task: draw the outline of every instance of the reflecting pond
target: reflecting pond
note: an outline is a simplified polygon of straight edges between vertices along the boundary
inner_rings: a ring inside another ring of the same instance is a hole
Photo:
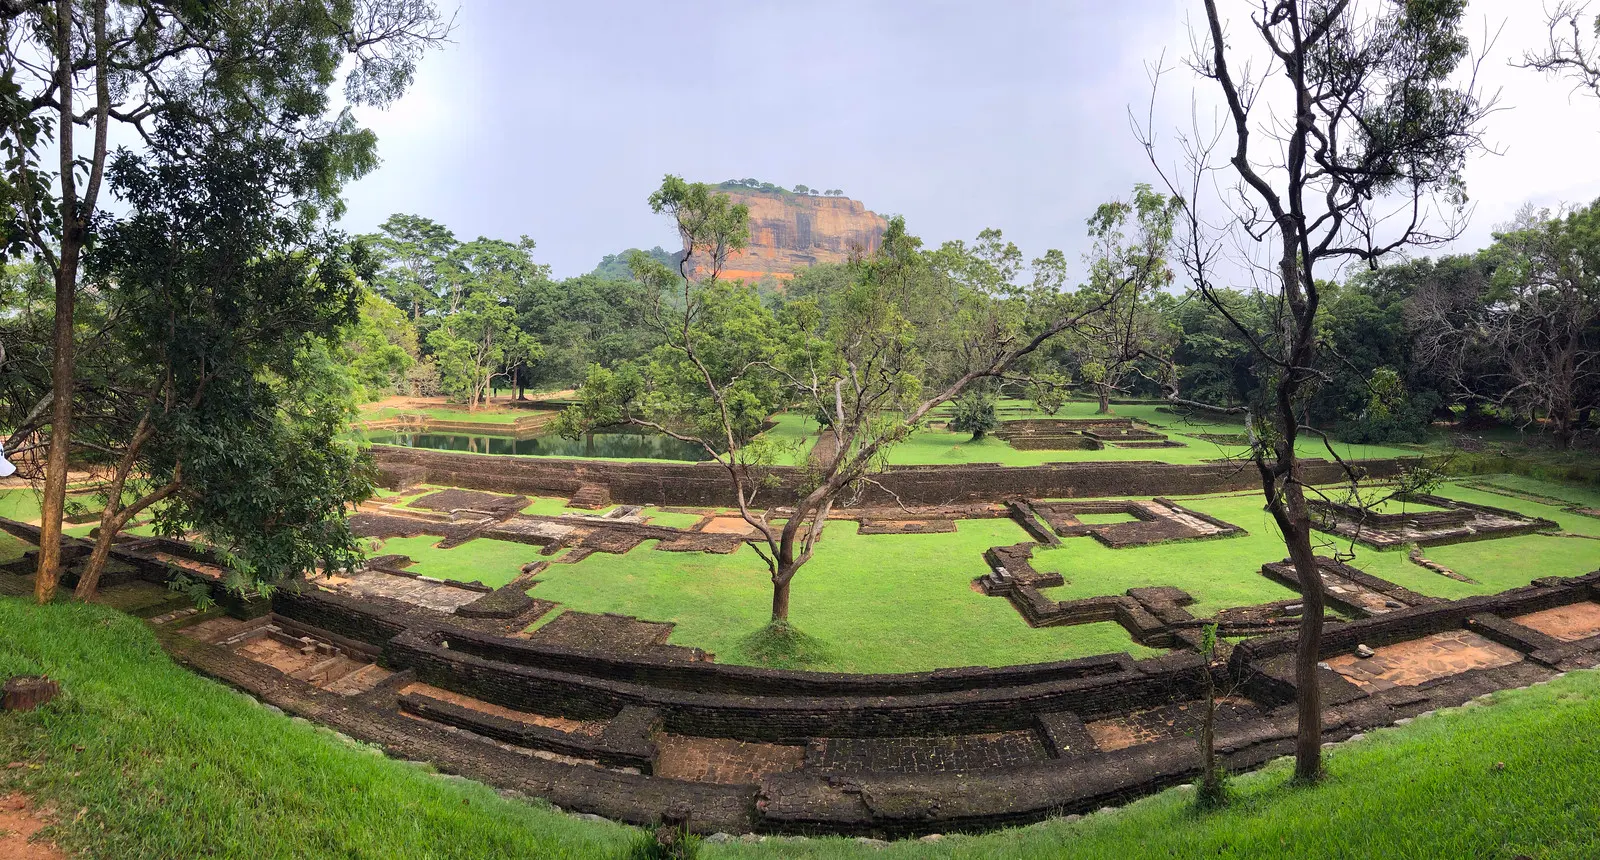
[[[476,453],[543,456],[636,459],[645,458],[697,462],[711,459],[701,446],[642,429],[619,429],[597,431],[580,440],[571,440],[552,434],[524,438],[481,434],[414,433],[384,430],[367,432],[367,440],[377,444]]]

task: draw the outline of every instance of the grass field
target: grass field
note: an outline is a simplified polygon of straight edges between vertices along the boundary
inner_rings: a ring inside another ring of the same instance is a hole
[[[0,714],[0,760],[30,765],[0,771],[0,787],[20,788],[59,810],[63,822],[52,835],[64,848],[90,858],[188,858],[592,857],[616,853],[630,837],[627,828],[581,822],[544,809],[504,801],[484,786],[447,783],[427,772],[339,742],[331,733],[272,715],[226,688],[177,668],[160,652],[148,630],[137,621],[100,607],[65,604],[42,608],[0,598],[0,676],[46,672],[66,690],[58,702],[34,714]]]
[[[56,821],[43,835],[78,857],[135,860],[175,858],[624,858],[639,832],[620,825],[580,820],[535,804],[503,799],[485,786],[440,778],[421,767],[383,758],[376,750],[260,708],[222,685],[188,673],[165,658],[142,623],[102,607],[67,604],[39,607],[0,597],[0,675],[44,672],[63,683],[63,696],[35,713],[0,713],[0,761],[0,792],[24,791]],[[977,836],[949,835],[937,843],[906,841],[878,850],[844,838],[701,846],[704,858],[1111,858],[1299,858],[1337,860],[1464,858],[1578,860],[1600,856],[1600,796],[1593,779],[1600,765],[1600,672],[1576,672],[1544,686],[1495,694],[1489,704],[1447,711],[1330,751],[1325,782],[1313,788],[1288,788],[1286,762],[1235,779],[1236,802],[1225,811],[1201,815],[1190,810],[1188,792],[1175,790],[1075,822],[1054,821]]]
[[[961,520],[955,534],[861,536],[854,521],[830,522],[814,558],[794,580],[791,622],[826,645],[826,657],[811,668],[844,671],[895,672],[969,665],[1003,665],[1064,659],[1125,650],[1137,656],[1150,655],[1113,622],[1037,629],[1027,627],[1008,602],[972,591],[970,581],[988,571],[981,553],[989,547],[1028,539],[1010,520]],[[540,575],[531,594],[583,612],[612,612],[677,623],[670,641],[706,649],[726,663],[754,662],[743,643],[770,615],[771,588],[763,562],[748,548],[729,556],[655,552],[648,543],[625,555],[595,554],[573,565],[556,564]],[[1066,539],[1060,548],[1035,550],[1035,569],[1062,573],[1068,583],[1045,593],[1058,600],[1122,594],[1130,587],[1176,585],[1196,597],[1193,613],[1203,617],[1224,608],[1290,598],[1294,593],[1259,574],[1261,564],[1285,558],[1285,549],[1257,494],[1248,492],[1191,498],[1184,503],[1248,530],[1245,536],[1113,550],[1088,537]],[[1600,539],[1535,535],[1427,548],[1426,556],[1478,581],[1476,585],[1449,579],[1410,562],[1404,549],[1382,552],[1321,537],[1323,553],[1354,551],[1354,565],[1421,593],[1446,598],[1495,593],[1549,575],[1578,575],[1600,567]],[[1566,531],[1600,538],[1600,520],[1566,512],[1553,505],[1501,497],[1449,483],[1439,490],[1440,495],[1498,506],[1554,520]],[[1568,486],[1532,482],[1530,491],[1559,496]],[[442,553],[472,552],[472,543]]]
[[[1242,446],[1220,444],[1187,434],[1240,434],[1243,427],[1212,418],[1173,414],[1154,402],[1113,406],[1115,417],[1131,417],[1160,428],[1185,447],[1140,449],[1109,446],[1101,450],[1017,450],[1002,440],[990,436],[973,443],[969,435],[928,426],[889,449],[888,462],[893,465],[992,463],[1009,466],[1030,466],[1061,462],[1145,461],[1191,464],[1240,455],[1247,450]],[[805,463],[819,428],[809,413],[789,412],[774,416],[775,425],[766,436],[778,443],[773,463],[794,465]],[[362,413],[362,420],[377,420],[407,414],[426,414],[436,419],[501,424],[510,423],[526,413],[515,410],[486,410],[475,413],[445,408],[407,409],[384,407]],[[1333,444],[1339,456],[1352,460],[1420,456],[1421,448],[1371,445]],[[1051,417],[1035,411],[1025,401],[1005,400],[1000,403],[1002,421],[1030,417]],[[1067,403],[1053,418],[1087,418],[1095,416],[1096,403],[1076,401]],[[1329,452],[1321,439],[1306,437],[1299,442],[1298,449],[1303,456],[1329,459]],[[945,411],[935,410],[930,417],[941,422]]]
[[[1244,431],[1241,425],[1198,416],[1182,416],[1158,409],[1159,403],[1113,405],[1113,416],[1132,418],[1156,426],[1186,447],[1137,449],[1110,446],[1101,450],[1017,450],[1002,440],[989,437],[973,443],[969,434],[931,428],[924,429],[890,450],[889,462],[898,465],[948,464],[990,462],[1010,466],[1026,466],[1054,462],[1137,461],[1191,464],[1243,454],[1247,448],[1210,442],[1187,434],[1237,434]],[[1075,419],[1096,417],[1097,403],[1076,400],[1068,403],[1053,417],[1033,411],[1025,402],[1007,400],[1000,403],[1002,421],[1027,417]],[[1401,447],[1334,443],[1334,448],[1342,458],[1367,459],[1419,456],[1419,450]],[[1301,438],[1296,447],[1303,456],[1329,458],[1325,444],[1318,438]]]
[[[1156,653],[1133,644],[1120,626],[1107,622],[1074,627],[1028,628],[1007,601],[972,591],[970,581],[988,571],[981,554],[987,547],[1027,540],[1026,532],[1007,519],[961,521],[955,534],[861,536],[854,521],[830,523],[813,559],[793,583],[791,620],[800,630],[824,643],[828,657],[811,668],[866,672],[918,671],[942,667],[1040,662],[1126,649],[1141,657]],[[582,611],[613,612],[678,623],[670,642],[704,648],[726,663],[750,662],[743,640],[763,627],[770,616],[771,584],[761,559],[749,547],[731,555],[659,552],[648,543],[625,555],[595,554],[575,564],[555,564],[539,575],[530,594]]]
[[[482,408],[476,411],[469,411],[465,408],[433,407],[416,408],[406,407],[381,407],[359,412],[359,419],[363,421],[375,421],[406,416],[424,415],[435,420],[458,422],[472,422],[490,424],[511,424],[521,417],[526,417],[537,413],[528,410],[510,409]]]

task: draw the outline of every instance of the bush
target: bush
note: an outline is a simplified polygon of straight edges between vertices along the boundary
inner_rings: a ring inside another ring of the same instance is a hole
[[[993,394],[977,392],[970,392],[954,402],[952,417],[949,423],[950,429],[957,432],[968,432],[972,434],[972,441],[977,441],[1000,425],[996,412],[996,400]]]

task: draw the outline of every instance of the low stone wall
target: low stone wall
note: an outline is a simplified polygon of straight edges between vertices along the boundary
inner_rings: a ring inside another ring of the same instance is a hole
[[[628,706],[658,709],[667,730],[700,736],[780,741],[817,735],[862,737],[947,734],[1029,728],[1038,714],[1067,709],[1086,717],[1152,706],[1198,691],[1198,656],[1180,653],[1136,662],[1123,653],[1053,663],[997,668],[975,667],[896,675],[863,675],[766,669],[710,663],[688,663],[565,649],[444,625],[411,627],[396,635],[384,636],[415,621],[364,602],[325,592],[283,592],[274,598],[275,613],[289,620],[383,647],[384,661],[392,670],[412,670],[421,681],[510,708],[555,713],[574,719],[608,719]]]
[[[1360,643],[1374,647],[1462,627],[1473,616],[1488,613],[1509,617],[1600,598],[1600,569],[1580,577],[1543,579],[1527,586],[1491,595],[1465,598],[1453,601],[1437,601],[1327,628],[1323,636],[1320,657],[1327,657],[1351,651]],[[1236,669],[1294,653],[1297,634],[1288,632],[1249,640],[1236,646],[1229,661]]]
[[[979,500],[1081,498],[1114,495],[1190,495],[1259,489],[1259,475],[1238,463],[1172,464],[1143,461],[1065,463],[1026,467],[1005,467],[995,464],[891,467],[874,478],[881,486],[868,487],[861,502],[865,505],[936,505]],[[403,474],[407,480],[433,483],[495,492],[571,496],[583,485],[604,485],[618,503],[690,506],[730,506],[736,504],[726,470],[716,463],[662,463],[472,454],[376,445],[371,448],[386,483]],[[792,502],[804,475],[798,468],[778,467],[771,470],[779,485],[762,491],[768,506]],[[1332,483],[1345,479],[1340,466],[1320,459],[1301,461],[1305,482]],[[1401,469],[1398,460],[1372,460],[1359,463],[1372,478],[1391,477]]]

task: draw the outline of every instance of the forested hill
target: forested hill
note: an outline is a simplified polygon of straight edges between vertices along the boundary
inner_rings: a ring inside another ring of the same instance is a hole
[[[632,274],[627,261],[632,252],[639,249],[631,248],[618,253],[606,255],[591,273],[602,280],[632,280]],[[682,252],[668,252],[658,245],[643,253],[675,271],[682,257]]]

